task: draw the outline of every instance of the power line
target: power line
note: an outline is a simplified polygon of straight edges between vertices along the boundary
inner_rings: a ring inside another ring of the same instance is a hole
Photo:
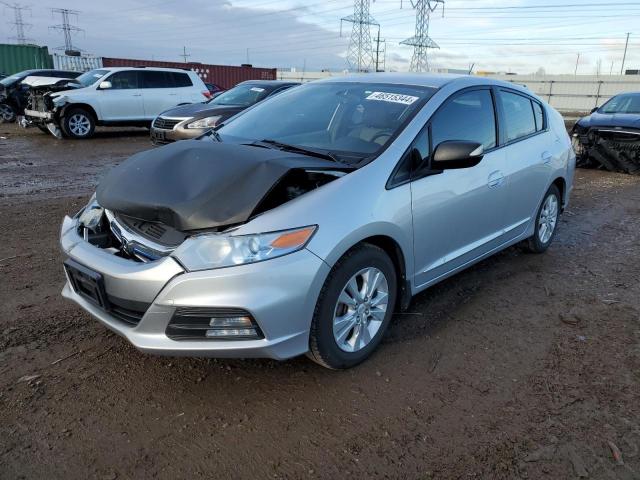
[[[62,24],[50,26],[49,28],[55,30],[62,31],[63,33],[65,43],[64,47],[57,47],[56,50],[63,50],[66,52],[71,52],[78,51],[81,50],[73,46],[72,39],[72,33],[77,33],[85,30],[70,24],[69,16],[76,16],[76,19],[81,12],[74,10],[59,8],[55,8],[51,10],[53,14],[60,13],[62,20]]]
[[[354,0],[354,14],[341,18],[341,30],[342,28],[342,22],[352,23],[352,30],[347,55],[347,61],[349,68],[359,72],[364,71],[369,71],[372,67],[373,62],[372,41],[370,29],[371,26],[377,26],[379,31],[379,25],[370,14],[370,0]]]
[[[14,26],[16,33],[15,37],[8,37],[11,39],[15,40],[17,44],[26,44],[33,39],[28,39],[25,34],[25,27],[30,27],[31,25],[24,22],[22,12],[25,11],[30,10],[30,8],[17,3],[10,4],[5,2],[0,2],[0,3],[13,10],[14,14],[14,22],[8,22],[9,24]]]
[[[415,0],[411,0],[411,3],[416,12],[415,35],[408,39],[404,40],[399,44],[414,46],[414,51],[410,66],[410,70],[416,72],[425,72],[429,70],[428,55],[428,49],[433,48],[437,49],[440,47],[428,36],[430,15],[436,9],[439,4],[442,4],[444,9],[444,0]]]

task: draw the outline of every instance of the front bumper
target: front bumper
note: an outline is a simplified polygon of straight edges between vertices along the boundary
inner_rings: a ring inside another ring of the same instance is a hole
[[[171,129],[160,129],[152,126],[150,132],[151,142],[157,145],[162,145],[181,140],[195,139],[205,133],[208,129],[203,129],[185,128],[180,124]]]
[[[75,230],[75,220],[67,217],[63,224],[61,239],[62,249],[68,257],[103,275],[106,294],[124,301],[150,304],[137,324],[132,326],[104,310],[74,291],[68,280],[62,292],[63,296],[74,301],[110,329],[124,337],[137,348],[145,352],[168,355],[223,357],[262,357],[285,359],[305,353],[308,349],[309,329],[316,301],[330,267],[307,249],[279,258],[247,265],[196,272],[187,272],[171,257],[148,263],[140,263],[117,257],[83,240]],[[166,329],[177,307],[228,307],[241,308],[251,313],[265,337],[258,340],[173,340],[165,334]]]

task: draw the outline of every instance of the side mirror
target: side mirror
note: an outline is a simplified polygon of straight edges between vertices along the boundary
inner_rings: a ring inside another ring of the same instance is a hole
[[[466,141],[446,141],[441,143],[436,147],[431,160],[431,170],[440,170],[469,168],[477,165],[483,158],[484,152],[482,144],[476,142]]]
[[[599,107],[594,107],[590,112],[591,114],[596,112],[597,111]]]
[[[112,87],[112,83],[109,81],[102,81],[99,85],[99,89],[102,90],[107,89],[111,89]]]

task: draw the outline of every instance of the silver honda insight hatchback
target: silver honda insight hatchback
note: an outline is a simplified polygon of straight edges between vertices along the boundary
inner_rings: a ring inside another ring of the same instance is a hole
[[[324,366],[337,369],[355,366],[378,347],[395,311],[406,308],[414,294],[517,242],[531,252],[543,253],[552,242],[572,188],[576,159],[561,116],[541,99],[521,86],[479,77],[395,74],[373,74],[337,78],[305,84],[254,106],[201,137],[136,154],[104,176],[89,204],[74,216],[64,218],[61,235],[67,281],[62,293],[144,352],[173,355],[288,358],[304,354]]]

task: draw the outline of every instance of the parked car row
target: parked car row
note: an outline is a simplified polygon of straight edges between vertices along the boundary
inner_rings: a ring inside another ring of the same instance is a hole
[[[173,355],[290,358],[304,353],[321,365],[335,369],[352,367],[367,358],[379,345],[395,311],[406,308],[412,296],[504,248],[519,243],[529,252],[543,253],[551,245],[572,188],[576,159],[561,116],[540,98],[521,86],[480,77],[388,74],[371,74],[323,80],[298,86],[249,82],[218,96],[219,102],[188,106],[176,113],[164,112],[158,119],[177,118],[187,130],[195,122],[202,135],[136,154],[109,172],[98,185],[96,193],[77,215],[65,217],[60,234],[67,280],[63,294],[144,352]],[[97,97],[114,90],[116,70],[92,72],[96,81],[81,79]],[[63,92],[50,101],[63,118],[81,108],[73,104],[73,93]],[[229,103],[243,109],[232,120],[220,123]],[[126,70],[138,88],[144,70]]]

